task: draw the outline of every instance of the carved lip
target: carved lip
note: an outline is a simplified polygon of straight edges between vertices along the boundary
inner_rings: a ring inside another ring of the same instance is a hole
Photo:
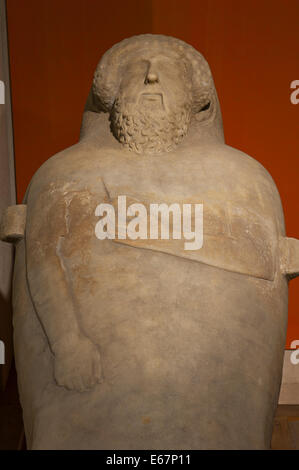
[[[152,102],[158,102],[163,105],[163,97],[162,93],[150,93],[144,92],[146,93],[142,93],[140,97],[143,101],[144,100]]]

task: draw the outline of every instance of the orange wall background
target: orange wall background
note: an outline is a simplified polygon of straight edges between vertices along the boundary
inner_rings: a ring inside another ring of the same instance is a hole
[[[109,2],[98,0],[7,0],[7,7],[16,167],[18,201],[21,201],[31,177],[43,162],[58,151],[75,143],[78,139],[82,113],[96,64],[106,49],[125,37],[148,32],[171,35],[183,39],[203,53],[211,66],[222,109],[226,142],[252,156],[265,166],[276,182],[284,207],[287,235],[299,238],[298,197],[299,169],[299,105],[292,105],[290,99],[290,83],[299,78],[299,0],[165,0],[116,0]],[[295,339],[299,339],[299,278],[290,282],[289,299],[289,324],[286,347]]]

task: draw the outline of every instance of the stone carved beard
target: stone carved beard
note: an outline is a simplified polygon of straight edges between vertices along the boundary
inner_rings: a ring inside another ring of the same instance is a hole
[[[119,142],[123,144],[126,148],[139,154],[157,154],[173,150],[186,135],[188,130],[191,117],[191,101],[182,105],[173,107],[168,113],[163,106],[157,106],[157,103],[152,104],[143,102],[142,107],[137,104],[128,106],[121,97],[117,97],[110,115],[111,129],[113,134]]]

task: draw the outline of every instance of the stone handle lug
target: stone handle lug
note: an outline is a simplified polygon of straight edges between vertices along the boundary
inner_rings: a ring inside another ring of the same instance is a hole
[[[27,205],[22,204],[15,205],[9,206],[3,211],[0,224],[0,240],[11,243],[15,243],[24,238],[25,233],[26,219]]]
[[[280,239],[280,264],[281,272],[286,275],[288,279],[292,279],[299,276],[299,240],[294,238],[285,237]]]

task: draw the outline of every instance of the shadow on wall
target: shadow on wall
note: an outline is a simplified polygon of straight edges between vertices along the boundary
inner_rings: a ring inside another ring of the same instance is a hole
[[[4,391],[7,381],[12,361],[13,355],[12,317],[11,288],[9,294],[6,299],[1,292],[0,295],[0,358],[0,391]],[[4,361],[2,360],[4,355]]]
[[[19,399],[17,384],[17,377],[14,362],[12,364],[5,391],[0,393],[0,450],[26,450],[26,444],[24,435],[24,431],[22,415],[22,410]]]

